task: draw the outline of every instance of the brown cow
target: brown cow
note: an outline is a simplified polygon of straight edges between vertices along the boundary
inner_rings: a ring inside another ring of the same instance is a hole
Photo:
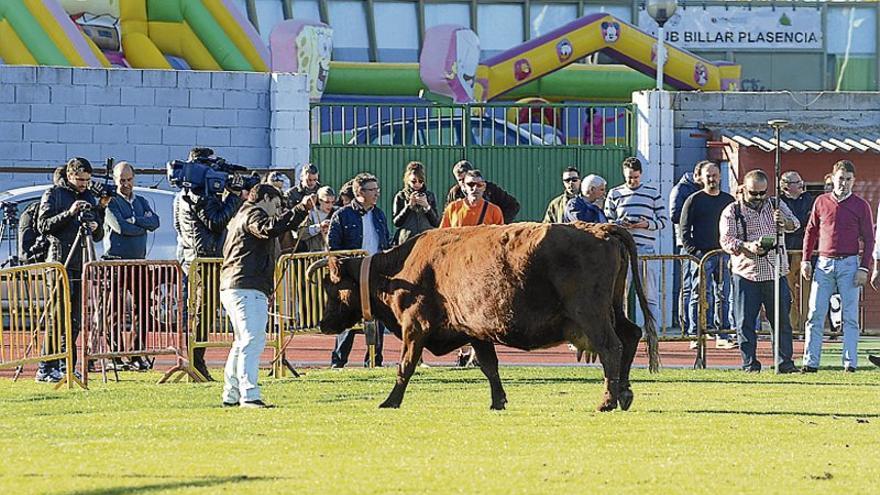
[[[659,367],[656,332],[637,267],[635,242],[627,231],[611,224],[570,224],[521,223],[504,226],[485,226],[430,230],[389,251],[374,255],[367,265],[369,306],[365,308],[404,342],[396,384],[382,407],[400,407],[407,385],[425,347],[436,355],[447,354],[465,344],[472,344],[482,370],[491,385],[492,409],[504,409],[507,400],[499,375],[495,343],[526,350],[552,346],[568,340],[579,348],[592,347],[599,355],[605,373],[605,394],[598,410],[629,409],[633,399],[629,379],[630,369],[643,331],[626,317],[624,307],[627,270],[631,269],[640,306],[646,317],[645,331],[652,371]],[[323,283],[328,297],[320,327],[323,333],[338,333],[362,320],[361,275],[364,258],[338,259],[331,257],[309,266],[307,277],[319,266],[330,266]]]

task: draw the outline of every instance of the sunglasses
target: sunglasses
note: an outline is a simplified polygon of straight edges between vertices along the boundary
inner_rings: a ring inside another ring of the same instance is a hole
[[[485,187],[485,182],[464,182],[464,187],[472,188],[476,189],[480,189]]]
[[[760,191],[748,191],[748,192],[750,195],[759,197],[764,196],[767,194],[767,189]]]
[[[568,183],[575,182],[579,182],[580,180],[580,178],[576,177],[570,177],[562,179],[564,180],[562,181]]]

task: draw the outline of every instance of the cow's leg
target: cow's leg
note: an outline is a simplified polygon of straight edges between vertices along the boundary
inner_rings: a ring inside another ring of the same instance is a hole
[[[603,368],[605,379],[605,389],[603,401],[598,407],[598,411],[610,411],[617,407],[619,398],[622,351],[622,346],[610,321],[610,315],[604,318],[597,315],[576,313],[578,317],[572,320],[570,325],[566,329],[566,338],[577,347],[591,346],[598,355]]]
[[[481,369],[488,380],[490,385],[492,402],[490,408],[494,410],[503,410],[507,401],[505,392],[502,385],[498,368],[498,359],[493,342],[481,342],[473,342],[473,347]]]
[[[615,316],[617,334],[622,344],[622,357],[619,388],[620,388],[619,402],[622,410],[628,410],[632,403],[634,397],[630,383],[630,371],[638,346],[642,333],[641,329],[621,312]]]
[[[423,348],[423,340],[421,335],[414,337],[414,332],[409,332],[405,331],[402,333],[403,339],[403,343],[400,362],[398,366],[398,370],[396,382],[394,387],[386,400],[380,404],[379,408],[399,408],[404,396],[407,385],[421,357]]]

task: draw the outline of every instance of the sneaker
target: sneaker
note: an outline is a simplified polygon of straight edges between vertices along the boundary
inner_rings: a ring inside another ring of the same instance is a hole
[[[698,344],[699,345],[697,340],[691,340],[689,344],[689,349],[693,350],[698,348]]]
[[[856,372],[856,368],[850,366],[846,366],[848,367],[845,367],[844,372],[849,373],[854,373]]]
[[[808,373],[816,373],[818,372],[818,368],[813,367],[809,366],[803,366],[800,371],[805,374]]]
[[[38,370],[35,376],[35,382],[57,383],[64,377],[58,370],[54,369],[47,370]]]
[[[240,408],[258,408],[256,409],[265,408],[273,408],[276,406],[265,403],[261,400],[254,400],[252,401],[245,401],[240,404]]]
[[[791,366],[784,366],[779,368],[778,373],[781,374],[790,374],[799,372],[798,368],[793,365],[789,365]]]
[[[718,338],[715,345],[716,349],[735,349],[737,346],[737,344],[729,339],[722,338]]]
[[[880,366],[880,355],[868,355],[868,360],[873,364],[877,366]]]
[[[222,402],[222,407],[225,408],[231,408],[238,407],[240,406],[239,402],[224,402],[226,401]]]

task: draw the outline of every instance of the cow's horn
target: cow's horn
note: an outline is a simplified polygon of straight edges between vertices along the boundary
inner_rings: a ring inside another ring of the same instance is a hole
[[[312,263],[308,266],[306,270],[305,275],[306,280],[314,284],[318,282],[312,280],[312,276],[315,271],[322,268],[326,267],[329,263],[329,257],[324,257]]]

